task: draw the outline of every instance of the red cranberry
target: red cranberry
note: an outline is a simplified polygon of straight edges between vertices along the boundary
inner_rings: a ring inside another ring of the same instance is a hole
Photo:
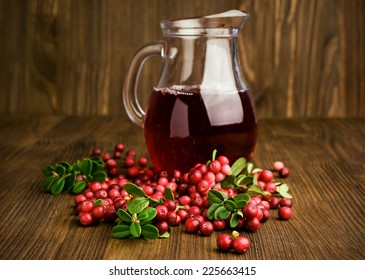
[[[217,246],[220,250],[225,251],[229,251],[232,247],[233,240],[231,236],[228,234],[220,234],[217,240]]]
[[[168,212],[167,214],[167,218],[166,220],[170,227],[171,226],[175,226],[176,224],[177,219],[177,215],[176,212]]]
[[[188,212],[182,209],[180,209],[177,211],[177,215],[180,216],[180,217],[183,223],[185,221],[188,214]]]
[[[179,199],[180,204],[183,205],[190,205],[191,201],[191,198],[190,197],[185,195],[186,196],[181,196]]]
[[[225,178],[226,176],[221,172],[219,172],[215,174],[215,181],[218,182],[222,182]]]
[[[271,197],[268,201],[270,205],[271,210],[272,209],[276,209],[278,208],[280,199],[277,197]]]
[[[202,175],[201,171],[197,170],[194,170],[194,171],[190,173],[188,179],[189,177],[189,182],[192,184],[196,184],[200,183],[200,182],[202,179]]]
[[[143,190],[146,194],[150,196],[151,195],[155,192],[154,191],[152,187],[150,186],[145,186],[144,185]]]
[[[213,224],[209,221],[203,221],[205,222],[201,223],[200,228],[200,233],[205,236],[209,236],[214,232],[214,228]]]
[[[263,215],[262,220],[261,218],[260,223],[263,223],[267,221],[270,217],[270,215],[271,215],[269,210],[267,209],[262,209]]]
[[[94,182],[92,183],[90,188],[93,193],[94,193],[98,190],[102,189],[102,186],[100,182]]]
[[[122,198],[116,198],[114,201],[114,206],[115,210],[117,210],[124,207],[122,206],[127,202]]]
[[[275,193],[277,188],[275,183],[273,182],[269,182],[265,185],[264,190],[265,191],[271,193]]]
[[[97,205],[97,207],[96,205],[92,211],[92,215],[95,219],[100,220],[104,218],[106,213],[105,207],[101,206],[102,205]]]
[[[197,206],[192,206],[188,211],[189,214],[192,214],[196,216],[201,214],[201,209]]]
[[[94,204],[92,200],[88,199],[89,200],[86,200],[82,202],[81,203],[81,211],[85,213],[89,213],[93,210],[94,206]]]
[[[287,207],[292,208],[293,203],[292,199],[288,198],[281,198],[279,202],[280,207]]]
[[[109,153],[106,153],[102,154],[102,160],[105,162],[110,159],[111,159],[111,157]]]
[[[229,175],[231,172],[231,167],[227,164],[223,165],[222,164],[221,172],[225,175]]]
[[[278,173],[281,178],[287,178],[290,174],[290,169],[286,167],[282,167],[284,168],[280,169]]]
[[[127,176],[133,178],[137,176],[139,171],[138,167],[137,166],[133,166],[128,168],[127,167],[126,174]]]
[[[217,231],[224,230],[226,226],[226,224],[224,220],[214,220],[213,223],[214,229]]]
[[[124,161],[125,166],[130,167],[134,166],[135,165],[135,161],[134,157],[128,156],[127,156]]]
[[[104,190],[101,189],[95,192],[95,198],[98,199],[104,199],[108,197],[108,193]]]
[[[215,160],[211,162],[210,162],[208,166],[209,171],[213,172],[215,174],[219,173],[221,170],[222,165],[220,161],[219,160]]]
[[[136,155],[136,154],[135,150],[131,149],[133,150],[130,150],[126,152],[126,156],[128,156],[135,157]]]
[[[117,167],[117,163],[115,159],[108,159],[105,164],[106,164],[106,167],[110,169],[113,168]]]
[[[258,211],[256,217],[260,222],[263,217],[263,212],[261,208],[258,208]]]
[[[280,161],[275,161],[273,164],[273,170],[277,172],[284,167],[284,163]]]
[[[122,143],[117,143],[114,148],[115,150],[116,151],[123,152],[125,147],[124,146]]]
[[[280,207],[278,211],[279,217],[280,219],[285,220],[289,220],[291,218],[292,214],[293,213],[291,208],[287,207],[281,207],[281,209]]]
[[[87,198],[85,195],[81,194],[78,195],[76,195],[74,199],[74,201],[75,205],[76,205],[88,199]]]
[[[176,207],[176,203],[174,201],[170,200],[166,200],[164,203],[164,204],[168,209],[170,211],[175,211]]]
[[[213,172],[209,171],[205,173],[203,178],[209,183],[211,184],[215,182],[215,174]]]
[[[114,208],[115,207],[111,207],[106,209],[106,213],[104,219],[105,222],[108,223],[112,223],[116,221],[114,220],[116,220],[118,216]]]
[[[201,222],[197,219],[195,218],[188,218],[185,223],[185,228],[186,232],[191,233],[195,233],[199,231]]]
[[[258,213],[258,209],[257,205],[256,205],[253,203],[248,203],[243,209],[243,213],[245,217],[249,219],[255,217],[256,217],[257,213]]]
[[[159,230],[159,234],[162,235],[168,231],[169,227],[168,223],[165,221],[160,221],[156,224],[156,228]]]
[[[268,170],[263,170],[260,175],[260,180],[266,183],[270,182],[274,179],[274,175],[272,171]]]
[[[218,156],[217,160],[221,163],[222,167],[224,165],[229,165],[229,159],[225,156]]]
[[[92,225],[93,221],[93,216],[89,213],[80,213],[79,216],[79,221],[82,225],[87,226],[88,226]]]
[[[253,218],[247,219],[246,218],[245,225],[246,226],[244,226],[246,230],[250,232],[254,232],[258,230],[260,227],[260,222],[258,218],[254,217]]]
[[[250,242],[248,238],[241,236],[242,237],[238,237],[234,239],[233,238],[232,247],[235,253],[239,253],[240,254],[244,253],[248,250],[250,246]]]
[[[147,158],[143,157],[141,157],[138,159],[138,163],[139,165],[145,167],[143,166],[147,166],[148,162]]]
[[[167,220],[167,214],[169,213],[168,208],[164,205],[159,205],[155,208],[157,212],[156,217],[156,219],[159,221],[163,220]]]
[[[102,151],[102,149],[98,147],[95,147],[92,151],[92,156],[97,157],[99,157],[101,155]]]
[[[113,156],[114,159],[120,159],[121,157],[121,153],[118,151],[114,151]]]
[[[210,186],[209,182],[203,179],[203,180],[200,181],[197,186],[197,190],[200,194],[204,195],[208,194],[209,189],[210,191]]]

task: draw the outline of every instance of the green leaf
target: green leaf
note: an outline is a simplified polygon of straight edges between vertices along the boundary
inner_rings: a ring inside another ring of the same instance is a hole
[[[136,185],[132,183],[126,183],[124,186],[124,188],[130,195],[140,197],[146,197],[146,193],[139,187]]]
[[[65,176],[65,187],[64,185],[65,189],[66,189],[70,191],[72,189],[76,179],[76,173],[72,170],[67,176],[66,178]]]
[[[72,190],[73,193],[77,194],[82,193],[85,189],[87,185],[86,186],[86,181],[82,180],[77,182],[76,182],[73,187]]]
[[[239,215],[237,213],[233,213],[230,220],[230,226],[231,228],[235,228],[237,225],[239,221]]]
[[[55,168],[53,166],[49,165],[43,170],[43,172],[44,176],[48,177],[53,176],[53,172],[55,172]]]
[[[140,220],[140,223],[143,224],[144,224],[151,221],[156,217],[157,213],[156,209],[151,207],[152,208],[145,208],[138,216],[138,220]],[[141,218],[141,216],[142,214],[146,216],[145,218]]]
[[[89,159],[84,159],[81,164],[81,170],[80,170],[83,175],[88,176],[91,174],[92,166],[92,161]]]
[[[51,185],[52,184],[54,180],[56,180],[52,175],[51,177],[47,177],[44,182],[44,188],[48,191],[50,191]]]
[[[239,194],[234,197],[234,198],[237,208],[241,208],[247,205],[247,204],[250,200],[251,199],[249,195],[247,194]]]
[[[277,185],[277,189],[276,190],[282,197],[289,198],[293,198],[288,192],[289,188],[287,184],[283,183],[279,185]]]
[[[145,239],[155,239],[159,237],[159,233],[158,229],[154,226],[150,224],[147,224],[142,226],[142,234]]]
[[[236,160],[231,167],[231,175],[237,176],[238,175],[246,168],[247,164],[247,162],[245,158],[240,158]]]
[[[115,238],[124,238],[128,237],[131,233],[130,232],[130,226],[125,224],[121,224],[123,225],[118,225],[113,227],[112,230],[112,237]]]
[[[264,191],[260,186],[256,185],[253,185],[249,187],[246,193],[247,194],[251,196],[262,195],[270,195],[270,193]]]
[[[130,232],[133,237],[138,237],[140,236],[142,231],[141,227],[139,223],[132,223],[129,228]]]
[[[56,195],[62,192],[63,188],[64,188],[65,180],[64,178],[61,178],[57,179],[52,183],[50,187],[51,191],[52,194]]]
[[[174,195],[171,189],[169,188],[165,188],[164,195],[165,198],[169,200],[174,200],[174,198],[175,200]]]
[[[102,206],[103,204],[103,200],[102,199],[98,199],[94,202],[94,206]]]
[[[127,207],[130,213],[133,214],[137,214],[141,212],[145,208],[149,205],[149,200],[146,198],[142,197],[138,197],[137,199],[131,200]]]
[[[247,174],[251,174],[253,167],[253,163],[248,163],[247,166],[246,171],[247,169]]]
[[[100,167],[100,165],[96,160],[92,159],[91,162],[92,163],[91,172],[92,174],[96,172],[104,170]]]
[[[254,174],[262,171],[262,169],[260,168],[254,168],[256,169],[252,170],[253,175]]]
[[[65,161],[63,161],[59,164],[62,165],[64,167],[65,167],[66,172],[70,167],[72,170],[72,165]]]
[[[226,206],[221,206],[217,208],[214,214],[214,219],[217,220],[224,220],[228,218],[230,216],[231,212],[232,211],[228,211],[225,207]]]
[[[58,175],[59,177],[63,177],[65,173],[66,170],[64,166],[58,164],[57,166],[56,164],[55,171]]]
[[[209,205],[212,205],[214,203],[219,203],[223,202],[227,198],[226,194],[217,190],[209,190],[208,195],[208,199]]]
[[[236,176],[234,175],[228,175],[221,183],[221,187],[224,189],[226,189],[232,185],[235,181],[236,180]]]
[[[93,173],[92,174],[92,181],[95,182],[104,182],[107,176],[107,175],[105,171],[97,171]]]
[[[226,200],[225,208],[227,209],[227,210],[232,212],[233,210],[238,208],[235,202],[229,199],[230,200]]]
[[[171,232],[167,231],[163,234],[158,236],[160,238],[169,238],[170,237],[170,233]]]
[[[128,222],[131,222],[132,220],[132,219],[131,215],[124,210],[119,208],[117,214],[118,212],[118,218],[119,216],[120,220]]]
[[[223,206],[223,202],[221,203],[213,203],[209,208],[207,212],[207,216],[209,220],[213,220],[215,218],[214,215],[215,212],[218,207]]]
[[[252,176],[248,175],[241,175],[237,177],[236,184],[243,185],[249,185],[253,183],[254,178]]]

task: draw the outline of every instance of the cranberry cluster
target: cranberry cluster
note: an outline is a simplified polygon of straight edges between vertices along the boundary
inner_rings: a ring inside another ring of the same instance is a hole
[[[186,233],[199,233],[203,236],[209,236],[215,231],[220,231],[229,228],[229,218],[209,220],[207,212],[210,206],[208,200],[208,192],[213,189],[225,193],[228,198],[237,195],[232,187],[223,190],[220,183],[231,173],[231,167],[228,158],[224,156],[220,156],[206,164],[198,163],[188,172],[183,174],[176,169],[171,175],[164,171],[157,172],[148,166],[148,160],[144,157],[137,158],[134,150],[126,151],[124,155],[125,148],[123,144],[117,144],[112,153],[103,153],[100,148],[93,149],[92,156],[101,157],[105,163],[105,167],[108,175],[105,182],[89,182],[83,193],[75,196],[75,207],[81,224],[87,226],[103,221],[113,223],[118,217],[117,212],[120,208],[127,211],[127,206],[133,197],[124,188],[125,183],[132,182],[141,188],[147,196],[161,203],[155,207],[157,212],[154,222],[161,236],[170,230],[168,228],[184,224]],[[292,198],[282,198],[272,195],[276,193],[275,172],[282,178],[286,178],[289,174],[289,169],[281,162],[274,162],[272,170],[264,170],[256,172],[258,185],[269,195],[257,195],[252,197],[248,204],[241,209],[242,214],[234,230],[244,230],[248,232],[256,232],[262,224],[270,218],[270,209],[278,209],[279,218],[287,220],[292,217]],[[232,236],[228,234],[223,234],[218,237],[217,244],[218,248],[224,251],[233,250],[237,253],[244,253],[250,247],[250,242],[246,237]],[[170,189],[175,199],[165,198],[165,189]]]

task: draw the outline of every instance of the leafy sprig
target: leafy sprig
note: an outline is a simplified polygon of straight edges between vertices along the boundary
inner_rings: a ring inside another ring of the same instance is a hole
[[[128,212],[122,209],[118,209],[118,215],[120,220],[118,225],[114,226],[112,230],[112,237],[117,238],[137,238],[142,235],[145,239],[155,239],[159,237],[159,231],[152,223],[157,213],[156,208],[148,207],[149,203],[149,199],[142,197],[138,197],[130,202],[128,205]]]
[[[208,201],[210,206],[208,210],[207,215],[210,220],[225,220],[231,216],[230,225],[233,229],[238,223],[239,217],[243,217],[242,208],[247,205],[250,200],[250,196],[246,194],[239,194],[233,197],[228,198],[226,194],[217,190],[210,190],[208,194]]]
[[[99,158],[86,158],[77,161],[73,164],[63,161],[53,166],[49,164],[43,171],[43,173],[46,177],[44,184],[45,189],[51,193],[55,195],[59,194],[65,189],[73,193],[78,194],[84,191],[87,185],[87,182],[104,182],[107,176],[104,170],[104,165],[103,161]]]
[[[146,239],[166,238],[170,236],[168,231],[164,235],[159,235],[159,231],[153,224],[153,220],[158,212],[153,208],[164,201],[158,201],[148,196],[143,190],[133,183],[125,183],[124,188],[132,198],[127,207],[128,212],[122,209],[118,209],[119,222],[118,225],[114,226],[112,230],[112,237],[117,238],[137,238],[142,236]],[[174,196],[170,188],[166,188],[164,195],[164,198],[173,200]]]
[[[250,200],[252,196],[261,195],[276,195],[281,197],[292,198],[292,196],[288,193],[289,189],[288,184],[280,182],[275,183],[277,188],[275,194],[272,194],[263,190],[258,183],[258,175],[262,170],[254,167],[253,163],[247,162],[245,158],[240,158],[235,161],[231,167],[231,172],[221,183],[222,190],[223,189],[233,188],[234,192],[239,194],[235,196],[228,198],[226,194],[218,190],[210,190],[208,194],[208,201],[210,206],[207,213],[209,219],[214,220],[225,220],[230,217],[230,227],[233,228],[237,226],[240,217],[244,217],[242,209]],[[213,160],[215,156],[215,153],[213,153]]]

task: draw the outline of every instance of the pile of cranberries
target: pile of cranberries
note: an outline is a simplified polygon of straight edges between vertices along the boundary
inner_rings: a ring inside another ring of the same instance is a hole
[[[157,212],[154,222],[161,236],[171,228],[183,224],[187,233],[197,233],[203,236],[209,236],[215,231],[221,231],[230,229],[229,222],[230,217],[224,220],[209,220],[207,213],[209,208],[208,197],[209,190],[214,189],[225,193],[228,198],[237,195],[232,188],[222,189],[220,184],[231,172],[230,162],[226,156],[220,156],[207,164],[198,163],[188,172],[183,174],[176,169],[171,175],[164,171],[157,172],[148,166],[148,160],[144,157],[137,157],[134,150],[126,151],[123,144],[116,144],[112,153],[103,153],[100,148],[93,148],[92,156],[101,157],[104,162],[108,176],[104,182],[89,182],[83,193],[75,196],[74,201],[80,224],[90,226],[99,222],[114,223],[118,217],[117,212],[119,208],[127,211],[127,206],[133,197],[124,189],[124,185],[129,182],[136,184],[151,198],[164,202],[155,208]],[[258,195],[252,197],[248,204],[242,208],[243,216],[239,220],[232,234],[222,233],[217,240],[217,247],[224,252],[232,250],[237,253],[245,253],[251,245],[248,237],[240,236],[238,231],[254,232],[258,230],[262,224],[270,218],[270,209],[277,209],[279,218],[283,220],[291,219],[293,201],[289,198],[282,198],[270,195],[266,196]],[[271,194],[276,193],[275,175],[282,178],[288,177],[290,171],[281,161],[275,161],[271,170],[263,170],[258,173],[258,185],[265,191]],[[165,198],[164,194],[168,187],[174,195],[174,200]]]

